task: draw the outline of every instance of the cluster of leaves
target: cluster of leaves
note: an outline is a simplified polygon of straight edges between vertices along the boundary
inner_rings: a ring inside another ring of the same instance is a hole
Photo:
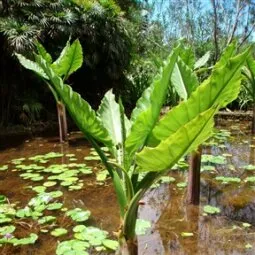
[[[38,234],[32,233],[27,237],[17,238],[15,234],[16,224],[20,221],[36,222],[39,229],[42,233],[46,233],[50,231],[51,235],[56,237],[65,236],[69,231],[59,225],[57,219],[63,214],[74,222],[82,224],[88,220],[91,215],[90,211],[79,208],[68,209],[63,207],[61,199],[64,193],[58,190],[48,191],[45,190],[58,184],[50,179],[60,180],[63,187],[63,182],[68,182],[69,190],[76,190],[81,189],[83,182],[78,180],[77,174],[91,174],[93,170],[84,163],[54,164],[48,164],[52,160],[61,159],[64,157],[70,161],[75,158],[75,154],[64,154],[56,152],[48,152],[50,153],[32,156],[28,158],[22,158],[12,159],[10,162],[10,168],[17,172],[26,172],[19,175],[23,178],[37,182],[43,180],[46,174],[48,181],[44,182],[42,186],[30,186],[33,191],[38,194],[31,199],[25,207],[21,208],[14,204],[10,204],[5,196],[0,195],[0,224],[5,226],[0,227],[0,245],[8,243],[15,246],[20,245],[25,245],[35,243],[38,238]],[[73,250],[79,251],[79,254],[89,254],[89,249],[104,250],[110,249],[115,251],[118,246],[117,242],[108,238],[109,233],[95,227],[91,227],[84,225],[78,225],[73,228],[74,239],[67,241],[60,242],[57,250],[57,254],[69,254],[68,251]],[[8,171],[9,165],[1,166],[2,171]],[[87,241],[87,231],[91,233]],[[80,243],[87,244],[81,248]],[[74,181],[79,183],[74,185]],[[92,232],[96,234],[93,237]],[[84,252],[88,249],[88,253]],[[15,169],[12,168],[14,164]]]
[[[132,112],[130,120],[125,114],[121,100],[117,103],[112,91],[108,91],[102,100],[98,111],[94,111],[88,103],[59,77],[54,71],[54,67],[43,54],[36,56],[36,62],[29,61],[23,57],[23,65],[49,81],[57,95],[63,102],[79,128],[98,153],[113,182],[120,208],[120,213],[123,223],[120,237],[127,241],[134,238],[137,213],[140,199],[156,180],[161,177],[179,161],[183,156],[192,151],[211,136],[214,122],[213,118],[216,112],[237,97],[240,88],[241,76],[241,68],[250,50],[235,56],[235,45],[231,45],[213,69],[211,76],[199,86],[197,81],[193,76],[193,72],[185,67],[184,74],[178,76],[181,87],[186,94],[186,99],[177,106],[169,110],[163,118],[159,118],[161,110],[165,102],[170,80],[173,74],[180,74],[183,59],[181,46],[177,46],[163,64],[159,73],[154,79],[152,83],[143,93]],[[114,160],[110,159],[100,147],[101,142],[108,148]],[[205,63],[203,59],[193,66],[199,67]],[[140,180],[138,174],[145,173]],[[185,76],[185,80],[180,80]]]

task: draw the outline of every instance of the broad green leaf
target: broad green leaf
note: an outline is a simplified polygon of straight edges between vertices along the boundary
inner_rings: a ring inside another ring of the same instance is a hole
[[[178,59],[173,70],[173,72],[171,78],[171,82],[178,94],[183,100],[187,100],[188,98],[198,85],[198,81],[196,76],[193,72],[191,68],[190,68],[180,59]]]
[[[197,69],[203,67],[208,61],[210,57],[210,51],[209,51],[205,53],[201,58],[196,61],[194,65],[194,69]]]
[[[37,50],[40,56],[41,56],[45,59],[47,63],[51,64],[52,62],[52,58],[51,56],[46,50],[43,46],[43,45],[38,42],[36,44]]]
[[[195,55],[193,50],[192,47],[188,47],[186,48],[185,48],[181,50],[179,55],[182,60],[189,68],[193,69],[195,61]]]
[[[116,103],[114,93],[113,95],[112,90],[109,90],[105,95],[101,102],[101,104],[97,112],[104,126],[107,130],[113,142],[114,146],[114,151],[115,155],[118,159],[120,158],[122,154],[121,149],[123,142],[122,130],[121,119],[120,107],[118,103]],[[128,123],[129,121],[125,115],[125,123]]]
[[[136,104],[136,107],[133,109],[131,117],[131,121],[134,123],[136,119],[142,112],[147,110],[150,106],[150,99],[151,93],[153,89],[151,85],[150,87],[146,88],[142,94],[142,95],[138,100]]]
[[[41,77],[47,80],[48,78],[44,71],[43,70],[37,63],[26,58],[23,55],[16,53],[15,54],[19,61],[21,65],[27,69],[32,71],[34,72]]]
[[[251,55],[247,57],[246,61],[246,65],[248,68],[253,77],[255,77],[255,61],[254,61],[252,56]]]
[[[55,90],[66,106],[70,114],[73,118],[76,124],[79,128],[86,136],[87,134],[91,136],[98,141],[102,142],[107,146],[111,148],[112,146],[112,142],[108,134],[108,131],[104,128],[102,123],[98,117],[97,117],[95,112],[85,100],[81,98],[79,94],[73,91],[69,85],[64,85],[60,77],[56,75],[52,69],[45,60],[41,57],[37,55],[37,61],[40,66],[48,76]]]
[[[222,66],[228,63],[229,59],[233,57],[234,57],[234,55],[236,51],[236,45],[237,44],[233,43],[231,44],[227,47],[226,47],[219,60],[215,65],[215,68]]]
[[[250,96],[252,96],[254,99],[255,89],[255,62],[252,56],[251,55],[247,58],[246,62],[246,66],[243,67],[242,72],[247,79],[248,81],[248,85],[244,84],[246,83],[243,84],[248,92],[249,92]]]
[[[133,124],[129,135],[126,140],[126,150],[129,155],[130,159],[134,153],[144,144],[148,136],[153,128],[159,117],[160,111],[165,101],[167,90],[174,65],[178,56],[180,49],[178,46],[168,58],[166,62],[159,75],[157,75],[152,85],[145,92],[139,100],[137,106],[132,114],[132,118]]]
[[[240,90],[241,76],[241,68],[249,52],[249,49],[243,53],[235,57],[229,59],[225,65],[219,65],[219,63],[225,63],[225,58],[216,64],[219,68],[214,68],[212,75],[197,88],[195,92],[192,93],[188,100],[171,109],[159,122],[154,129],[148,143],[154,145],[160,141],[165,139],[176,132],[179,128],[194,118],[200,113],[205,111],[215,105],[219,105],[220,107],[224,107],[236,98]]]
[[[140,152],[136,154],[136,162],[139,167],[139,171],[143,172],[154,171],[161,171],[169,169],[182,157],[191,151],[195,149],[212,134],[213,122],[213,117],[217,109],[212,108],[202,113],[192,120],[185,125],[181,126],[174,134],[170,135],[167,139],[162,141],[158,146],[154,148],[146,147]]]
[[[60,76],[65,76],[63,77],[67,78],[74,72],[82,66],[83,60],[83,54],[81,45],[78,39],[73,42],[71,46],[70,47],[69,41],[66,46],[61,53],[60,56],[52,65],[53,70]]]

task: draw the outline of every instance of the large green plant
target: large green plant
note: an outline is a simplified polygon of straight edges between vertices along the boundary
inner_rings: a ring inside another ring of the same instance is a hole
[[[54,76],[62,80],[62,84],[68,79],[70,75],[82,66],[83,61],[83,57],[82,48],[80,44],[79,40],[75,40],[72,44],[68,41],[57,60],[53,62],[51,55],[47,52],[43,46],[39,43],[36,44],[38,56],[40,56],[51,68],[54,73]],[[16,55],[21,65],[30,70],[34,72],[45,81],[52,93],[56,101],[57,107],[58,118],[59,126],[59,132],[60,142],[67,140],[67,127],[66,114],[65,107],[54,86],[51,80],[37,62],[34,62],[26,58],[20,54],[16,53]]]
[[[77,125],[99,154],[112,179],[120,208],[121,226],[119,238],[122,247],[128,247],[128,253],[135,253],[135,228],[139,201],[154,182],[163,175],[183,156],[196,148],[211,135],[213,124],[213,117],[220,107],[224,106],[235,98],[239,92],[241,77],[240,70],[246,58],[248,51],[234,57],[234,46],[229,47],[215,67],[210,77],[199,86],[191,95],[188,100],[182,102],[168,112],[164,118],[159,119],[160,112],[165,100],[170,78],[177,59],[182,47],[178,46],[172,52],[149,88],[144,91],[129,119],[125,115],[121,100],[117,103],[112,92],[108,91],[102,101],[98,111],[94,111],[88,103],[83,99],[55,73],[54,68],[40,55],[36,56],[37,71],[47,77],[51,83],[59,98],[61,98]],[[107,146],[115,160],[110,160],[101,149],[101,144]]]
[[[196,73],[197,72],[202,70],[206,70],[208,68],[203,68],[209,60],[210,56],[210,52],[208,52],[195,62],[195,55],[193,49],[190,47],[186,47],[181,53],[176,62],[171,78],[171,82],[172,86],[175,90],[181,100],[187,100],[192,94],[196,89],[199,84],[199,78]],[[194,204],[198,205],[200,197],[200,170],[201,162],[202,146],[191,152],[189,168],[187,194],[187,202],[190,204]]]
[[[243,67],[242,72],[245,78],[246,78],[243,84],[243,85],[245,89],[248,94],[249,98],[247,101],[250,100],[252,101],[253,107],[253,112],[252,129],[252,133],[255,134],[255,61],[252,56],[249,56],[246,61],[246,65]]]

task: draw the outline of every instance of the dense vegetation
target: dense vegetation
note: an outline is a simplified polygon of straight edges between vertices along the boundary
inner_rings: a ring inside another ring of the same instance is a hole
[[[84,254],[113,250],[123,255],[136,255],[138,251],[137,236],[140,225],[138,211],[147,193],[162,180],[175,181],[167,174],[182,162],[189,170],[185,177],[188,181],[178,183],[180,189],[187,186],[186,203],[199,206],[201,165],[206,161],[225,165],[225,157],[232,157],[232,153],[216,156],[206,154],[202,158],[202,145],[209,144],[213,133],[215,115],[223,108],[240,109],[253,107],[252,133],[255,133],[255,66],[252,43],[255,13],[255,2],[242,0],[181,1],[162,1],[62,0],[7,1],[1,0],[0,36],[2,57],[0,69],[1,103],[0,128],[4,128],[20,124],[24,127],[32,127],[36,124],[55,123],[58,119],[60,143],[54,143],[54,149],[59,146],[61,153],[55,151],[11,160],[0,166],[0,171],[6,172],[5,179],[11,172],[26,171],[19,176],[30,181],[47,181],[40,186],[25,186],[38,194],[23,208],[17,203],[9,203],[5,189],[0,196],[0,224],[5,224],[0,229],[0,246],[9,247],[33,244],[39,239],[39,234],[48,232],[55,237],[70,234],[70,227],[63,228],[59,218],[69,216],[73,221],[84,222],[89,219],[91,212],[80,208],[62,208],[64,203],[54,200],[64,195],[62,191],[50,190],[55,185],[65,191],[80,191],[83,186],[82,175],[97,174],[96,180],[109,184],[107,178],[113,182],[108,186],[114,190],[119,210],[119,227],[112,240],[108,238],[108,233],[91,225],[77,225],[72,228],[73,239],[65,239],[55,244],[57,255]],[[69,146],[68,141],[67,120],[81,131],[93,150],[84,160],[97,160],[99,165],[89,167],[84,163],[69,163],[78,160],[73,153],[64,153],[64,148]],[[241,184],[241,177],[231,176],[214,176],[217,182]],[[208,203],[203,209],[203,216],[220,213],[221,210]],[[16,226],[24,224],[23,218],[31,231],[25,236],[16,231]],[[46,212],[60,209],[63,215],[58,218]],[[62,158],[62,164],[48,164],[49,159]],[[223,130],[218,135],[222,141],[229,133]],[[194,233],[182,232],[180,237],[192,237]],[[246,184],[255,181],[249,176],[243,180]],[[207,171],[215,171],[214,166],[207,164]],[[244,169],[255,170],[251,164]],[[235,173],[234,166],[227,165]],[[34,161],[31,165],[22,164]],[[188,155],[189,164],[185,164]],[[98,196],[98,187],[94,186]]]
[[[54,105],[54,99],[49,92],[35,76],[21,68],[14,56],[15,52],[23,54],[30,59],[38,41],[43,44],[52,56],[56,58],[68,39],[79,39],[83,49],[84,61],[82,68],[71,77],[68,81],[82,96],[95,106],[109,88],[114,88],[117,94],[123,96],[123,104],[131,109],[143,91],[152,81],[158,69],[177,41],[181,38],[190,51],[190,64],[194,63],[194,56],[197,60],[209,51],[210,57],[207,63],[209,67],[217,61],[226,45],[236,40],[239,51],[249,43],[253,35],[254,1],[174,1],[149,1],[121,0],[117,1],[67,0],[51,1],[47,0],[21,1],[3,1],[1,3],[0,35],[1,63],[0,73],[1,81],[0,102],[1,100],[0,121],[1,127],[20,124],[26,126],[30,126],[35,123],[48,121],[53,122],[57,120],[57,115]],[[244,86],[239,97],[232,107],[239,107],[248,108],[251,102],[249,94]],[[170,86],[166,104],[174,105],[178,102],[179,97],[174,88]],[[209,73],[206,67],[196,71],[199,78],[204,79]]]

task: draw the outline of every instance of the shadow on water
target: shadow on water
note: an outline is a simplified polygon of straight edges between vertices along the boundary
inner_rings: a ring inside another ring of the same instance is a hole
[[[171,171],[169,175],[175,178],[175,182],[168,184],[163,184],[156,188],[149,191],[144,198],[144,202],[139,209],[139,218],[151,221],[151,227],[146,234],[138,237],[139,249],[139,254],[148,255],[155,254],[174,254],[178,255],[213,254],[221,255],[226,254],[240,255],[245,254],[255,254],[255,186],[244,181],[245,177],[254,176],[253,171],[244,170],[244,166],[255,164],[255,139],[247,134],[247,128],[246,123],[238,123],[226,122],[226,127],[236,133],[233,137],[223,143],[224,147],[216,145],[204,148],[203,154],[226,155],[227,163],[223,165],[217,165],[216,171],[206,171],[202,172],[201,191],[201,203],[199,207],[186,205],[186,188],[177,187],[177,183],[185,182],[187,178],[187,170]],[[65,187],[58,186],[57,189],[63,191],[64,195],[62,199],[64,206],[70,209],[77,207],[90,210],[92,215],[89,225],[96,226],[108,231],[113,238],[113,232],[118,230],[119,219],[115,196],[112,187],[108,181],[101,185],[95,183],[95,174],[81,177],[85,187],[78,191],[70,191]],[[19,146],[3,150],[0,154],[1,166],[13,159],[47,153],[51,151],[67,154],[74,153],[78,163],[84,162],[84,156],[89,154],[90,148],[79,133],[72,135],[69,144],[59,145],[56,137],[48,138],[39,138],[28,140]],[[23,236],[27,233],[33,232],[40,236],[36,244],[13,248],[7,244],[0,248],[0,254],[17,254],[50,255],[55,253],[58,240],[66,240],[72,238],[71,230],[73,226],[71,220],[66,218],[63,213],[59,213],[57,224],[70,230],[67,236],[56,238],[48,234],[40,233],[40,226],[34,222],[25,222],[29,225],[19,223],[17,235]],[[30,181],[21,179],[17,172],[9,170],[0,173],[0,194],[6,195],[11,203],[18,202],[18,206],[23,207],[36,194],[26,187],[34,184]],[[224,176],[239,177],[242,182],[225,184],[215,180],[215,176]],[[211,205],[220,208],[221,212],[215,215],[205,215],[202,208],[206,205]],[[70,163],[68,157],[65,156],[52,160],[50,164],[63,164]],[[243,223],[251,223],[250,227],[244,226]],[[93,163],[94,172],[98,165]]]

